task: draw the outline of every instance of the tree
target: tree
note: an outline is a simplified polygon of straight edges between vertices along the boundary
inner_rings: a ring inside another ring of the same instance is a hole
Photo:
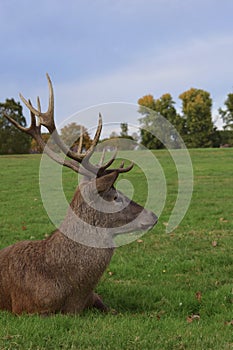
[[[83,139],[82,150],[83,151],[87,150],[91,145],[91,139],[88,133],[86,128],[73,122],[61,128],[61,137],[63,140],[70,148],[74,150],[78,148],[80,135],[82,134],[83,135]]]
[[[117,132],[116,131],[112,131],[109,137],[110,138],[118,138],[119,136]]]
[[[120,136],[123,137],[127,137],[128,135],[128,124],[126,123],[122,123],[120,124],[121,130]]]
[[[102,151],[103,149],[112,150],[116,149],[119,150],[134,150],[138,145],[137,140],[138,142],[138,137],[137,133],[135,133],[131,136],[132,135],[128,135],[128,124],[126,123],[121,123],[121,131],[120,135],[115,131],[112,132],[109,137],[109,138],[102,139],[101,142],[98,146],[98,151]]]
[[[212,147],[212,140],[214,131],[214,127],[211,116],[212,101],[209,92],[199,89],[192,88],[182,93],[179,97],[182,101],[182,108],[184,121],[185,125],[184,126],[185,132],[183,135],[183,137],[187,147],[193,148],[198,147]]]
[[[172,98],[170,94],[166,93],[158,99],[154,99],[153,95],[147,95],[143,97],[138,100],[138,104],[140,105],[139,111],[144,117],[139,119],[142,126],[141,129],[141,137],[143,145],[150,149],[159,148],[163,148],[165,144],[168,148],[175,148],[179,147],[177,141],[177,134],[176,130],[179,131],[182,129],[182,121],[180,116],[178,115],[174,106],[175,103]]]
[[[224,104],[226,107],[226,109],[224,110],[220,108],[219,109],[219,113],[224,123],[226,123],[226,126],[225,124],[224,129],[233,129],[233,93],[229,93],[227,96],[227,98],[224,103]]]
[[[29,153],[30,146],[31,140],[30,136],[24,133],[23,133],[10,123],[3,115],[7,115],[12,118],[16,120],[21,126],[26,127],[26,120],[23,115],[22,111],[22,107],[19,102],[17,102],[13,99],[6,99],[5,103],[0,103],[0,154],[18,154]]]
[[[233,147],[233,130],[228,130],[224,129],[226,130],[215,130],[213,142],[213,147]]]
[[[30,152],[33,153],[42,153],[43,151],[43,150],[40,146],[36,141],[34,138],[33,138],[31,142]],[[42,133],[41,136],[44,142],[47,143],[50,138],[51,135],[48,133]],[[49,144],[50,149],[51,148],[51,144]]]

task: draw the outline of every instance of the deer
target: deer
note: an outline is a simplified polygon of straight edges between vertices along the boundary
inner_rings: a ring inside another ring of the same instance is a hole
[[[67,167],[81,175],[82,179],[77,187],[64,219],[58,228],[47,237],[41,240],[29,240],[21,241],[0,250],[0,310],[5,310],[17,315],[28,314],[35,314],[49,316],[57,313],[66,314],[79,314],[88,308],[95,308],[103,312],[109,312],[110,308],[104,304],[101,297],[95,292],[98,283],[109,264],[115,249],[114,239],[117,235],[137,231],[143,231],[151,229],[157,222],[158,218],[155,214],[128,198],[113,186],[120,174],[129,172],[133,167],[133,163],[126,167],[123,162],[119,167],[111,167],[116,158],[116,151],[109,161],[103,161],[97,165],[90,161],[99,139],[102,127],[102,117],[100,113],[97,129],[91,145],[86,151],[82,151],[82,137],[80,137],[78,149],[74,151],[65,144],[59,135],[54,119],[54,94],[51,79],[47,73],[49,92],[49,100],[47,112],[41,112],[40,98],[37,98],[37,108],[33,107],[31,101],[26,99],[20,94],[21,100],[30,111],[31,123],[29,127],[24,128],[8,115],[4,115],[15,127],[33,137],[49,158],[63,166]],[[59,153],[49,148],[43,139],[41,133],[41,126],[46,128],[62,153],[67,156],[63,159]],[[106,206],[108,210],[103,210],[101,205]],[[82,241],[83,236],[87,239]]]

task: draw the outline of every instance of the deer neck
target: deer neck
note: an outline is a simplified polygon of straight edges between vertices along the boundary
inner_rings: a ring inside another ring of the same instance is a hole
[[[110,233],[110,229],[108,227],[104,227],[106,223],[103,216],[97,215],[95,210],[91,206],[87,206],[79,197],[79,190],[75,195],[69,207],[66,215],[62,223],[59,228],[60,232],[73,241],[86,246],[94,248],[107,248],[111,249],[114,248],[114,242]]]
[[[98,249],[80,244],[69,238],[58,230],[56,230],[53,235],[45,240],[45,253],[44,257],[45,261],[49,267],[49,271],[54,275],[54,279],[58,275],[68,281],[75,288],[80,288],[80,286],[85,286],[85,291],[93,289],[96,285],[109,264],[113,253],[113,249]]]

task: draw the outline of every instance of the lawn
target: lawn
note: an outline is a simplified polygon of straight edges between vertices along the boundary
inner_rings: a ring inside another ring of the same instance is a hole
[[[45,318],[35,315],[17,317],[5,312],[0,312],[0,349],[146,349],[212,349],[216,350],[233,349],[233,203],[233,149],[190,150],[194,173],[194,186],[191,204],[185,217],[176,230],[169,234],[165,233],[166,226],[171,210],[175,203],[177,191],[177,176],[174,164],[167,151],[155,151],[154,154],[160,163],[166,176],[167,192],[166,203],[157,226],[133,243],[118,248],[107,270],[98,286],[97,291],[110,307],[118,311],[118,315],[104,314],[91,310],[76,316],[67,316],[57,315]],[[1,181],[0,202],[0,248],[23,239],[35,239],[42,238],[54,229],[43,207],[39,186],[39,175],[40,155],[25,155],[21,156],[0,156],[0,177]],[[134,198],[142,204],[146,201],[143,183],[144,176],[136,166],[130,173],[121,176],[137,185]],[[76,175],[66,168],[63,174],[64,186],[67,198],[71,198],[76,184]]]

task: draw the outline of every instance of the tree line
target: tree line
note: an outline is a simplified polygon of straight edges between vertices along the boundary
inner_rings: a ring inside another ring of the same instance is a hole
[[[122,123],[120,136],[115,131],[106,139],[101,141],[108,141],[109,146],[121,148],[135,147],[141,144],[150,149],[157,149],[164,148],[167,143],[174,148],[178,148],[177,137],[176,130],[184,141],[186,146],[189,148],[233,146],[233,93],[229,93],[224,103],[224,107],[218,110],[220,116],[224,124],[223,130],[218,130],[213,122],[212,113],[212,106],[213,102],[209,92],[201,89],[192,88],[182,93],[179,96],[182,102],[182,108],[181,113],[177,112],[174,101],[170,93],[163,94],[160,98],[156,98],[151,94],[141,97],[138,101],[140,117],[139,119],[140,127],[140,135],[135,134],[131,135],[128,134],[128,123]],[[21,132],[10,123],[3,115],[7,115],[16,120],[21,126],[26,127],[26,120],[24,116],[21,104],[13,99],[6,99],[5,103],[0,103],[0,154],[7,154],[38,153],[42,152],[38,145],[28,135]],[[75,150],[78,144],[80,134],[83,133],[83,146],[86,150],[91,142],[90,136],[85,128],[75,123],[71,123],[61,129],[61,138]],[[166,119],[171,127],[168,133],[164,132],[166,125]],[[49,134],[45,133],[41,135],[46,143],[50,136]],[[51,146],[56,150],[56,145]]]
[[[148,148],[153,149],[163,148],[167,140],[161,140],[153,135],[160,135],[170,138],[170,145],[173,141],[174,149],[176,145],[175,133],[171,131],[176,129],[184,141],[187,148],[198,148],[228,146],[233,146],[233,93],[229,93],[224,103],[224,108],[219,108],[218,113],[224,124],[223,130],[218,130],[213,122],[212,113],[212,106],[213,102],[209,92],[201,89],[192,88],[178,95],[182,102],[182,109],[181,114],[177,112],[174,101],[169,93],[163,94],[160,98],[156,99],[151,95],[145,95],[138,100],[139,110],[142,116],[139,121],[141,126],[141,143]],[[163,128],[163,117],[171,123],[170,134],[164,135]]]
[[[13,99],[6,99],[5,103],[0,103],[0,154],[14,154],[37,153],[43,153],[41,147],[37,144],[35,140],[28,135],[22,132],[12,125],[4,115],[7,115],[16,120],[21,126],[26,127],[26,120],[23,114],[23,110],[21,104]],[[91,140],[90,136],[87,131],[86,128],[73,122],[65,126],[61,130],[60,135],[64,142],[70,147],[74,150],[78,148],[80,135],[82,134],[83,146],[82,151],[89,148],[91,144]],[[49,142],[49,146],[56,152],[60,152],[58,148],[54,143],[49,133],[42,133],[42,137],[45,143]]]

